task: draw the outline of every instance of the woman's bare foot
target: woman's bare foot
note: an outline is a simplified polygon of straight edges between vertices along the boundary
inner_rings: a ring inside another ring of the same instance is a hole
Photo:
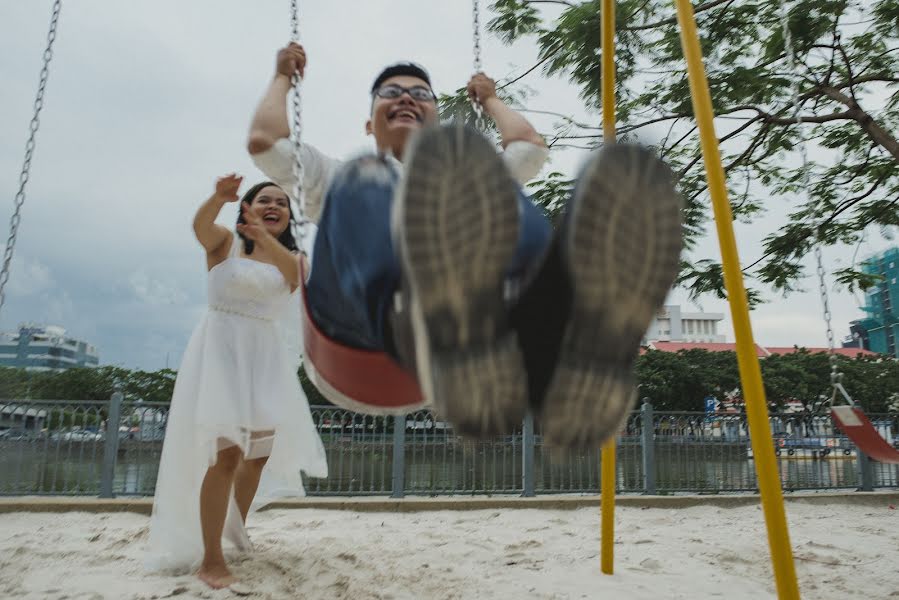
[[[225,564],[207,565],[201,566],[197,574],[198,579],[199,579],[213,589],[221,589],[229,587],[238,582],[237,578],[232,575]]]

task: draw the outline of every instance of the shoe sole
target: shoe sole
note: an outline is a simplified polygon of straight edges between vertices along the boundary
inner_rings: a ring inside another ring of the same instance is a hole
[[[564,447],[586,447],[604,443],[621,428],[637,398],[632,369],[642,338],[676,278],[682,244],[681,200],[673,185],[673,175],[668,167],[648,149],[631,145],[615,145],[603,149],[585,169],[572,204],[568,232],[562,244],[563,259],[572,279],[573,295],[572,313],[562,341],[556,368],[544,399],[542,421],[544,437],[549,445]]]
[[[479,438],[506,433],[521,425],[527,406],[527,387],[522,356],[514,333],[508,329],[503,289],[504,273],[514,255],[519,233],[519,217],[515,184],[494,147],[475,130],[460,126],[446,126],[423,131],[413,142],[406,160],[406,175],[394,204],[393,225],[409,299],[418,378],[425,398],[433,405],[435,412],[452,423],[457,434]]]

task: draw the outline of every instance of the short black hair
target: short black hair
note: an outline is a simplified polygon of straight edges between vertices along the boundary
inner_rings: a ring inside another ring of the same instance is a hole
[[[392,77],[404,75],[416,77],[426,82],[432,88],[430,77],[425,68],[418,64],[413,62],[400,62],[385,67],[375,79],[370,92],[374,94],[384,81]]]

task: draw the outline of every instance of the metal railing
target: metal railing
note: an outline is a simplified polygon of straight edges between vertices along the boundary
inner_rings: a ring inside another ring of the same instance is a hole
[[[438,495],[598,493],[601,450],[565,451],[544,446],[539,426],[529,419],[513,434],[480,442],[465,441],[454,434],[451,427],[425,409],[399,418],[362,415],[334,407],[314,406],[311,413],[328,455],[329,477],[305,480],[309,495]],[[169,406],[162,403],[125,402],[118,392],[108,402],[74,401],[0,400],[0,495],[153,495]],[[618,439],[617,488],[622,493],[670,494],[681,493],[728,493],[758,490],[745,416],[679,412],[657,412],[647,403],[629,416]],[[833,426],[829,417],[809,417],[796,414],[775,414],[770,417],[784,490],[810,490],[899,488],[899,466],[868,461]],[[899,415],[868,415],[889,442],[899,441]]]

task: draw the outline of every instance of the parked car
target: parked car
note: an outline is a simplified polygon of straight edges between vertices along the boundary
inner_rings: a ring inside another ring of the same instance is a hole
[[[63,431],[52,434],[50,439],[55,441],[74,442],[92,442],[103,441],[105,436],[101,433],[93,431],[78,429],[75,430]]]
[[[37,437],[36,433],[23,429],[7,429],[0,432],[0,441],[29,441]]]

